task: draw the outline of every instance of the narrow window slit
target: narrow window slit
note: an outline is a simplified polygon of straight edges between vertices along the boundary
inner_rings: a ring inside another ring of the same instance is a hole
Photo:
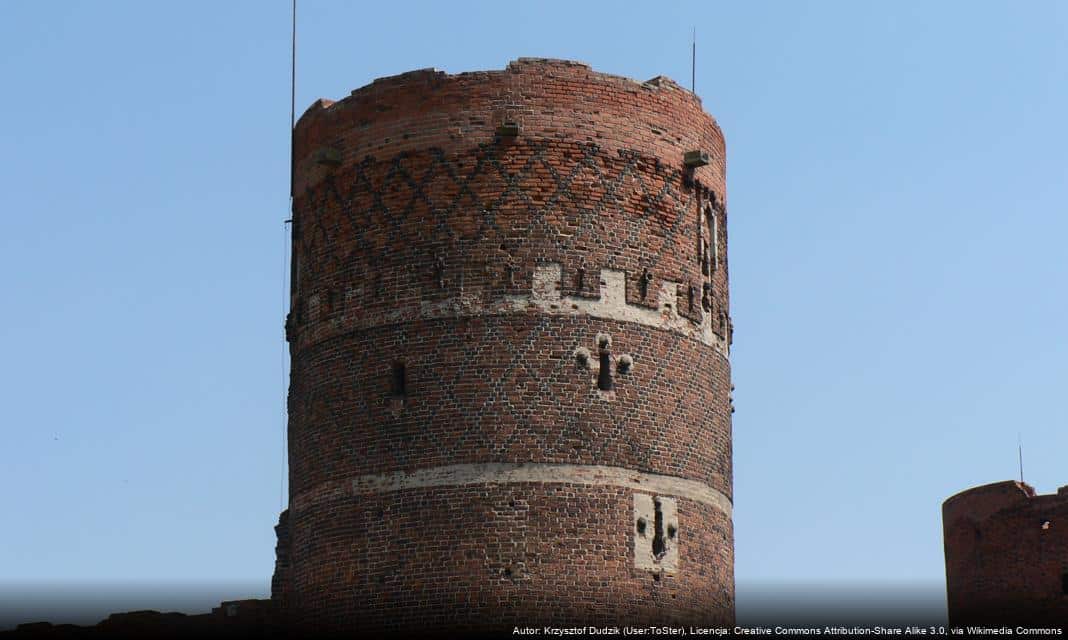
[[[711,259],[711,270],[715,272],[718,268],[719,256],[719,233],[718,218],[713,210],[709,209],[710,216],[711,240],[711,248],[712,252]]]
[[[611,360],[610,355],[606,350],[602,350],[600,354],[600,366],[598,374],[598,388],[603,391],[608,391],[613,389],[613,384],[611,370]]]
[[[406,381],[406,370],[404,362],[394,362],[392,369],[392,379],[391,392],[394,397],[403,398],[407,396]]]

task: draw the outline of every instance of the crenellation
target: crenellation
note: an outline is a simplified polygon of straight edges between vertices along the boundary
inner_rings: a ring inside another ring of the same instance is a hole
[[[353,313],[343,313],[333,318],[334,324],[324,328],[306,327],[301,346],[310,346],[336,332],[347,332],[418,319],[452,318],[513,313],[527,313],[534,310],[553,315],[580,315],[632,322],[679,333],[714,348],[725,357],[729,357],[728,320],[725,312],[687,315],[679,301],[683,284],[664,279],[658,289],[655,303],[641,304],[627,296],[627,273],[613,269],[601,269],[597,296],[562,295],[562,264],[547,263],[535,267],[531,275],[531,294],[497,293],[512,288],[517,270],[505,270],[505,282],[499,287],[488,286],[485,280],[467,277],[467,286],[460,286],[458,295],[446,296],[432,294],[439,286],[428,286],[432,293],[421,295],[419,305],[391,307],[383,312],[355,309]],[[307,323],[322,322],[321,295],[317,293],[307,298],[305,316]],[[359,305],[358,297],[366,298],[362,286],[348,289],[345,305]],[[444,278],[444,261],[434,270],[434,278]],[[475,266],[469,272],[483,275],[488,269]]]

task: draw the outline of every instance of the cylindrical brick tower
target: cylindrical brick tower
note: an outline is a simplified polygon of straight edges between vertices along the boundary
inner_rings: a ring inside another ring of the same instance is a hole
[[[318,100],[296,124],[291,314],[286,323],[292,359],[289,411],[290,508],[281,525],[276,589],[296,624],[351,629],[493,629],[525,624],[724,623],[734,619],[728,288],[724,140],[695,95],[662,76],[645,82],[593,72],[584,63],[522,58],[504,70],[453,75],[426,69],[378,80],[338,102]]]
[[[1057,494],[1037,495],[1032,487],[1021,482],[1005,481],[973,488],[949,498],[943,505],[943,521],[949,619],[951,624],[981,623],[990,624],[1048,624],[1062,627],[1068,623],[1068,487],[1062,487]]]

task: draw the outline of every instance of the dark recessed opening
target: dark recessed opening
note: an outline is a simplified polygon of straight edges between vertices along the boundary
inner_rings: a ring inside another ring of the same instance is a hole
[[[608,391],[613,389],[613,384],[611,372],[611,359],[610,354],[606,351],[600,352],[600,368],[598,374],[598,388],[603,391]]]
[[[644,536],[646,531],[647,523],[644,518],[639,518],[637,521],[637,531],[640,535]]]
[[[1068,572],[1062,574],[1062,593],[1068,596]]]
[[[673,525],[669,525],[667,529],[667,534],[669,539],[674,539],[676,534],[676,529]]]
[[[512,569],[510,568],[505,568],[504,573],[505,577],[509,577],[509,579],[512,575]]]
[[[402,398],[406,396],[406,370],[404,362],[394,362],[392,368],[391,395]]]

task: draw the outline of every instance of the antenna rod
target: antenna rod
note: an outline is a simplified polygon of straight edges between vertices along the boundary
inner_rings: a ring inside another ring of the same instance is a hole
[[[295,94],[296,64],[296,31],[297,9],[297,1],[293,0],[292,5],[292,29],[291,52],[291,149],[291,174],[290,195],[292,200],[294,192],[294,175],[295,167],[293,131],[295,127]]]
[[[696,28],[693,26],[692,39],[692,48],[691,71],[691,92],[695,94],[695,76],[696,54]]]
[[[291,84],[290,171],[290,205],[289,218],[283,222],[283,264],[282,285],[283,305],[282,309],[283,317],[287,317],[286,310],[286,279],[285,272],[288,246],[285,241],[285,233],[286,225],[291,225],[293,220],[293,199],[295,188],[295,150],[294,145],[295,115],[296,48],[296,35],[297,1],[292,0],[291,62]],[[286,377],[286,347],[284,342],[282,348],[282,380],[283,384],[282,405],[283,410],[282,425],[282,462],[280,476],[280,509],[284,508],[284,496],[286,473],[287,451],[287,439],[288,399],[285,391]]]
[[[1022,434],[1018,433],[1018,451],[1019,459],[1020,481],[1022,483],[1024,483],[1023,463],[1022,458]]]

